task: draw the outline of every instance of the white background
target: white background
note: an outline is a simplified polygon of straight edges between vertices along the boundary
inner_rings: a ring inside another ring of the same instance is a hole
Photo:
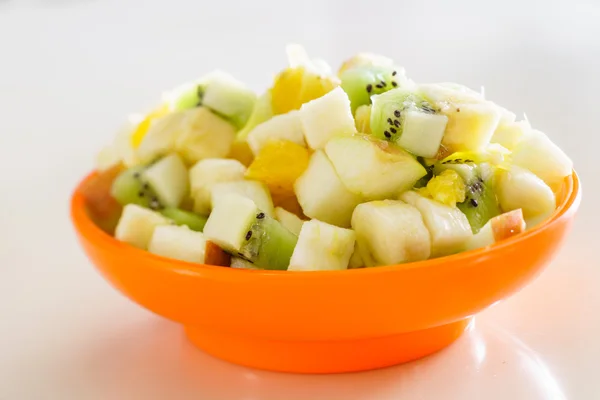
[[[598,163],[600,124],[600,4],[595,0],[547,1],[335,1],[119,0],[0,0],[0,400],[103,399],[312,399],[594,399],[600,396],[597,361],[600,357],[600,263],[598,259],[599,192]],[[161,91],[220,67],[259,90],[265,89],[285,63],[284,45],[292,41],[304,44],[312,55],[327,58],[334,67],[357,51],[381,52],[396,59],[416,81],[456,81],[478,88],[485,84],[487,97],[517,112],[526,112],[533,125],[549,134],[573,159],[583,182],[583,201],[577,223],[563,250],[544,274],[524,291],[480,315],[474,328],[449,349],[429,358],[402,366],[360,374],[328,376],[296,376],[249,370],[213,359],[189,345],[178,326],[153,315],[124,299],[100,278],[78,247],[68,217],[68,198],[78,179],[91,169],[96,151],[110,140],[129,112],[145,111],[157,103]]]

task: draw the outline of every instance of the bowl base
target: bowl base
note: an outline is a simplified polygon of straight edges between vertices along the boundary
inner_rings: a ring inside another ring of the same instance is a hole
[[[453,323],[423,330],[382,337],[334,341],[283,341],[242,336],[213,331],[205,328],[187,326],[185,330],[188,337],[195,346],[216,357],[236,364],[259,369],[283,372],[318,374],[353,372],[377,369],[403,363],[421,358],[436,352],[453,343],[467,328],[472,318],[467,318]]]

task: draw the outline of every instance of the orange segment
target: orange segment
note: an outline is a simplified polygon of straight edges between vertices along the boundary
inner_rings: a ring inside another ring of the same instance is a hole
[[[278,75],[271,90],[273,113],[276,115],[299,109],[305,103],[311,100],[321,97],[339,85],[339,81],[333,77],[322,77],[316,74],[309,72],[303,67],[297,67],[295,68],[287,68]]]
[[[261,150],[247,170],[246,173],[246,178],[265,182],[274,198],[283,198],[294,196],[293,186],[295,181],[304,171],[307,168],[309,159],[309,152],[307,148],[293,142],[287,141],[273,141],[266,144]]]
[[[243,165],[248,166],[252,163],[254,157],[252,152],[247,142],[242,140],[235,140],[232,145],[230,152],[227,158],[231,158],[240,161]]]
[[[165,115],[170,111],[168,105],[162,105],[162,106],[154,110],[147,115],[138,125],[133,133],[131,137],[131,142],[133,149],[137,148],[145,136],[149,129],[152,122],[156,119],[161,117]]]

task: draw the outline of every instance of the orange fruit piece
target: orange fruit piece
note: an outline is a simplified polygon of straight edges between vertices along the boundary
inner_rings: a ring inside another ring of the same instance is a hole
[[[287,68],[278,75],[271,90],[272,101],[272,108],[275,115],[286,113],[293,110],[298,110],[305,103],[311,100],[321,97],[339,85],[339,80],[334,77],[323,77],[308,71],[303,67],[297,67],[295,68]]]
[[[246,171],[246,178],[263,182],[267,185],[273,197],[284,199],[294,195],[294,190],[293,185],[297,178],[304,172],[308,165],[310,155],[308,149],[296,143],[289,141],[271,141],[263,147]]]

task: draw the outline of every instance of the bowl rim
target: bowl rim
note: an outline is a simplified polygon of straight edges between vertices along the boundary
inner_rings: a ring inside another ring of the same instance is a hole
[[[80,189],[98,173],[93,171],[85,176],[77,185],[71,196],[70,213],[72,222],[79,235],[96,246],[110,251],[127,253],[138,258],[145,268],[157,268],[170,270],[188,275],[199,276],[207,273],[234,274],[239,277],[243,274],[252,274],[259,276],[283,276],[309,278],[339,277],[353,274],[358,275],[375,274],[407,270],[431,268],[450,262],[473,259],[499,252],[515,243],[523,241],[548,229],[555,225],[564,218],[575,213],[579,206],[581,199],[581,184],[577,174],[574,169],[571,175],[565,178],[565,186],[566,191],[564,199],[556,208],[553,214],[542,223],[531,229],[486,247],[462,252],[447,256],[410,263],[333,271],[293,271],[240,269],[187,262],[156,255],[149,252],[119,241],[96,225],[89,216],[85,208],[85,200]]]

